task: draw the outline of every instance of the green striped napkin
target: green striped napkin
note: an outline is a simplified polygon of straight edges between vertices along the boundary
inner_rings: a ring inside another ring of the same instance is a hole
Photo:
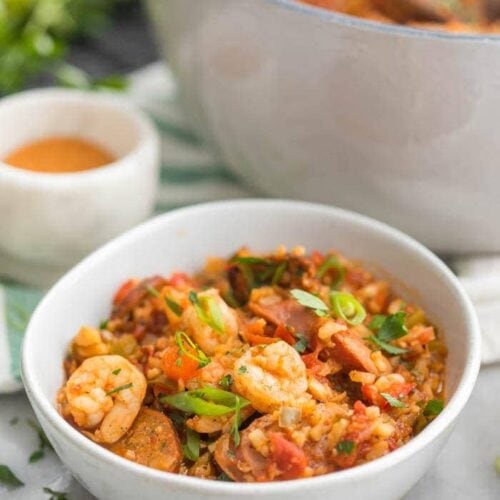
[[[254,194],[240,184],[237,180],[224,166],[214,153],[205,146],[190,130],[179,106],[174,82],[168,69],[162,63],[156,63],[131,75],[130,98],[150,115],[160,132],[162,140],[162,158],[161,181],[155,212],[160,213],[190,204],[207,201],[245,197]],[[20,348],[24,331],[30,315],[44,292],[11,283],[2,283],[0,287],[0,394],[21,389],[20,376]]]

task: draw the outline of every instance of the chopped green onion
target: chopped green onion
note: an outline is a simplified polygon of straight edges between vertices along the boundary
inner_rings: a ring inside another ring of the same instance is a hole
[[[182,314],[183,310],[180,304],[173,300],[168,297],[164,297],[165,302],[169,308],[175,314],[180,317]]]
[[[319,316],[326,316],[329,312],[329,308],[321,299],[314,295],[310,293],[303,290],[297,289],[293,289],[290,293],[295,300],[300,304],[308,308],[313,309],[315,313]]]
[[[121,368],[117,368],[119,369],[116,369],[113,371],[112,372],[113,375],[117,375],[121,372]]]
[[[225,390],[229,390],[231,386],[233,383],[233,378],[231,374],[227,374],[223,376],[219,382],[219,385],[225,389]]]
[[[400,408],[404,408],[406,405],[401,401],[391,395],[391,394],[383,392],[379,393],[384,397],[391,407]]]
[[[238,447],[240,443],[239,427],[241,423],[241,419],[240,408],[241,410],[240,401],[240,397],[236,395],[235,409],[235,413],[233,418],[233,422],[231,432],[235,446]]]
[[[345,268],[341,265],[337,256],[331,255],[322,263],[317,272],[317,276],[320,280],[330,269],[337,269],[337,278],[334,283],[331,284],[331,288],[334,288],[340,284],[344,280],[345,276]]]
[[[253,264],[268,265],[272,264],[272,262],[266,259],[260,257],[250,256],[237,256],[233,258],[232,257],[231,262],[242,264]]]
[[[375,336],[369,336],[368,339],[375,343],[379,348],[385,351],[390,354],[394,355],[398,355],[407,353],[409,351],[406,349],[400,348],[386,342],[384,342],[380,340]]]
[[[102,330],[106,329],[109,322],[109,320],[105,320],[101,321],[101,322],[99,326],[99,329]]]
[[[247,373],[248,370],[246,366],[242,365],[244,366],[239,367],[238,372],[238,373],[243,374]]]
[[[298,334],[297,336],[296,334],[297,341],[294,346],[295,350],[300,354],[304,353],[307,349],[309,345],[307,338],[303,335],[302,334]]]
[[[213,296],[205,296],[199,297],[197,293],[192,290],[189,295],[189,300],[194,306],[199,319],[220,333],[224,333],[225,329],[221,311]]]
[[[405,325],[405,321],[406,313],[402,312],[398,312],[387,317],[383,322],[377,334],[377,338],[383,342],[388,342],[402,337],[406,335],[408,331]]]
[[[202,368],[206,366],[211,362],[211,358],[207,357],[203,351],[198,347],[186,333],[181,331],[177,331],[175,335],[175,341],[181,352],[183,354],[199,363],[199,368]],[[186,350],[185,344],[189,345],[193,349],[195,354],[187,349]]]
[[[117,387],[110,391],[105,394],[108,396],[109,396],[117,393],[130,388],[133,386],[133,383],[129,383]]]
[[[444,407],[444,403],[443,400],[432,400],[428,401],[425,407],[423,412],[424,416],[436,416],[440,414]]]
[[[273,285],[277,285],[281,279],[287,267],[287,263],[288,262],[284,261],[277,266],[274,272],[271,283]]]
[[[186,428],[186,442],[183,446],[183,452],[185,457],[194,462],[199,458],[200,448],[200,437],[198,433],[189,428]]]
[[[388,316],[384,315],[378,314],[380,315],[374,315],[371,321],[368,326],[371,330],[376,331],[378,331],[382,326],[387,317]]]
[[[343,454],[347,455],[352,453],[355,447],[355,443],[351,440],[342,440],[344,441],[340,441],[337,445],[336,448],[339,454]]]
[[[247,406],[249,401],[231,392],[218,389],[207,386],[196,390],[183,392],[173,395],[161,397],[160,401],[187,413],[205,416],[221,416],[235,411],[237,402],[240,408]]]
[[[14,488],[24,486],[24,483],[16,477],[9,467],[5,465],[0,465],[0,483]]]
[[[146,285],[146,289],[149,294],[153,296],[158,298],[160,297],[160,293],[153,287],[150,285]]]
[[[366,312],[362,305],[350,294],[342,292],[332,291],[330,294],[330,300],[335,314],[351,325],[357,325],[362,323],[366,317]]]

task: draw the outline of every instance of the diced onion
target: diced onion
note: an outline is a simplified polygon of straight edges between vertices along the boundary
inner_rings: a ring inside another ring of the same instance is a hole
[[[297,408],[284,406],[280,408],[279,419],[279,423],[278,421],[280,427],[289,427],[298,423],[301,419],[301,410]]]

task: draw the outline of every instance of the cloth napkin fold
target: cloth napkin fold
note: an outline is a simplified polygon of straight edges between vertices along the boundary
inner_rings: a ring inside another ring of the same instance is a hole
[[[190,130],[178,103],[175,83],[169,70],[162,63],[155,63],[133,74],[128,96],[151,117],[160,132],[162,140],[162,157],[161,182],[156,205],[156,212],[160,213],[194,203],[251,196],[256,194],[237,180],[214,153],[205,146]],[[43,291],[10,283],[2,283],[0,287],[0,394],[21,389],[20,374],[20,348],[24,330],[30,315],[43,295]],[[461,259],[453,264],[478,310],[483,330],[483,363],[492,363],[500,360],[500,334],[496,334],[496,321],[500,316],[500,257],[487,259],[482,258]]]

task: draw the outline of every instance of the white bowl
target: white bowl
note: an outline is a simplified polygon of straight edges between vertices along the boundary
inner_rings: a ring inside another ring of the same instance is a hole
[[[63,278],[46,296],[34,314],[25,336],[22,358],[23,381],[37,416],[60,457],[80,482],[99,498],[109,500],[174,498],[180,500],[204,498],[208,500],[261,498],[287,500],[337,498],[356,500],[398,499],[417,482],[441,450],[472,390],[479,369],[480,345],[478,322],[471,304],[453,274],[438,258],[414,240],[387,226],[359,215],[328,207],[297,202],[250,200],[207,204],[179,210],[160,216],[120,237],[90,256]],[[208,256],[226,256],[245,243],[257,251],[271,251],[279,244],[290,246],[302,244],[311,250],[337,248],[348,256],[372,263],[388,272],[394,281],[416,291],[416,299],[445,333],[449,348],[447,389],[449,400],[443,412],[421,433],[400,449],[365,465],[311,479],[265,484],[236,484],[198,479],[153,470],[126,460],[97,445],[71,427],[57,412],[54,404],[57,392],[64,381],[62,363],[70,341],[81,324],[97,324],[108,314],[112,295],[120,283],[132,276],[145,276],[182,270],[190,272],[200,268]]]
[[[16,148],[35,140],[53,136],[75,136],[100,145],[117,158],[113,163],[93,170],[64,174],[39,173],[12,167],[0,161],[0,275],[37,285],[46,285],[100,245],[147,218],[153,210],[158,179],[159,157],[159,141],[157,133],[145,115],[121,98],[110,94],[61,89],[45,89],[25,92],[0,100],[0,160]]]
[[[243,179],[267,194],[332,204],[371,215],[404,230],[437,251],[454,253],[500,251],[500,232],[494,214],[500,213],[500,183],[498,125],[500,111],[500,36],[467,35],[432,32],[372,22],[323,10],[290,0],[149,0],[148,6],[165,59],[175,73],[183,100],[194,127],[218,148],[228,165]]]

